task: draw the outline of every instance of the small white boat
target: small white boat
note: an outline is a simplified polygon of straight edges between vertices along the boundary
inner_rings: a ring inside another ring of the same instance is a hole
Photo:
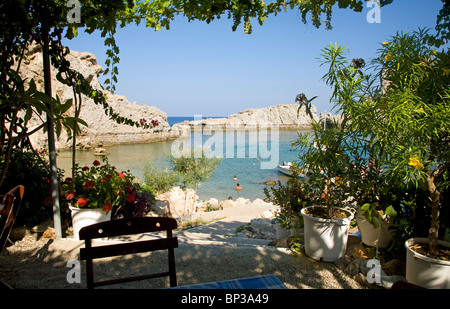
[[[288,176],[292,176],[293,172],[291,169],[292,163],[290,162],[283,162],[283,164],[277,166],[277,171],[281,173]],[[299,178],[304,178],[306,175],[302,173],[299,172],[298,175]]]

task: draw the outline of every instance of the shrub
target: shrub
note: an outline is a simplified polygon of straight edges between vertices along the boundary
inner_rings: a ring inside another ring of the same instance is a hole
[[[16,220],[16,224],[21,225],[32,226],[42,222],[50,220],[53,216],[53,212],[50,188],[50,181],[49,168],[46,162],[39,159],[33,152],[19,149],[13,149],[12,151],[10,164],[5,181],[0,188],[2,195],[18,185],[23,185],[25,188],[25,194]]]

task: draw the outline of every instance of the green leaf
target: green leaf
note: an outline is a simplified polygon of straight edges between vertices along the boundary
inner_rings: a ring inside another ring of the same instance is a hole
[[[397,212],[394,209],[392,205],[388,206],[385,210],[385,214],[390,217],[393,218],[397,216]]]
[[[364,204],[361,208],[361,210],[366,211],[370,209],[371,204],[369,203]]]
[[[67,99],[65,103],[60,105],[60,113],[63,114],[68,111],[68,109],[72,106],[73,102],[73,99]]]

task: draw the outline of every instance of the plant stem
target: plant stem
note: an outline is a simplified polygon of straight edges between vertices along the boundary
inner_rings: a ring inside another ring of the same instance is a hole
[[[434,182],[435,180],[435,176],[428,176],[427,179],[428,190],[430,194],[431,202],[431,212],[432,210],[431,219],[431,224],[428,237],[429,241],[429,247],[431,255],[435,257],[439,255],[438,243],[439,221],[439,211],[440,197],[440,193],[436,186]]]

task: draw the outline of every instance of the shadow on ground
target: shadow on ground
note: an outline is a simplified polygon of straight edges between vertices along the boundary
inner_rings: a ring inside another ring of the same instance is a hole
[[[187,285],[214,281],[218,281],[270,274],[275,274],[289,288],[351,288],[360,287],[357,283],[335,267],[332,263],[317,262],[301,254],[293,255],[290,251],[267,246],[208,244],[209,245],[184,242],[180,240],[180,246],[175,251],[178,285]],[[79,249],[83,246],[81,242],[60,239],[47,241],[44,246],[26,251],[4,249],[0,256],[0,278],[14,288],[85,288],[86,284],[84,263],[81,261],[81,283],[68,283],[67,274],[72,268],[67,266],[67,261],[79,258]],[[165,252],[153,252],[116,258],[101,259],[93,265],[97,278],[105,279],[109,276],[134,275],[167,270],[167,256]],[[113,288],[168,288],[168,279],[153,279],[118,285],[109,286]]]

